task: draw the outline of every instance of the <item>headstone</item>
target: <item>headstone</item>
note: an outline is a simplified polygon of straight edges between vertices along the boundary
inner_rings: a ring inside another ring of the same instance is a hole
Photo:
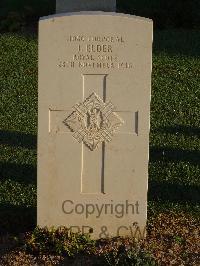
[[[68,12],[91,11],[107,11],[114,12],[116,9],[116,0],[57,0],[56,3],[56,13]]]
[[[152,61],[152,21],[148,19],[122,14],[98,12],[79,12],[81,13],[60,14],[42,18],[39,24],[39,121],[38,144],[38,226],[67,226],[74,232],[86,233],[90,232],[92,238],[97,238],[117,236],[138,236],[139,229],[141,234],[145,231],[147,210],[148,163],[150,115],[151,69]]]

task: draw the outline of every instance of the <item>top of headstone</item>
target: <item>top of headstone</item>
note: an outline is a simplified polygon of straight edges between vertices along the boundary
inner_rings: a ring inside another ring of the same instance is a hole
[[[56,13],[70,12],[87,11],[100,11],[115,12],[116,10],[116,0],[56,0]]]

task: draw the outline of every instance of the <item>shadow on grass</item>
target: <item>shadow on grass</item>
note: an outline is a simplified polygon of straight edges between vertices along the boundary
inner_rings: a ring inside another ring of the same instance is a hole
[[[174,163],[181,162],[186,162],[193,165],[200,165],[200,151],[196,150],[197,151],[192,151],[177,149],[173,148],[159,147],[153,147],[151,148],[150,149],[150,162],[158,161],[163,160],[166,162],[176,162]]]
[[[9,204],[0,204],[0,235],[5,235],[6,233],[13,234],[23,233],[33,229],[36,225],[36,208],[30,207],[21,206],[17,206]]]
[[[200,189],[198,186],[194,186],[186,185],[188,186],[177,184],[171,184],[167,182],[160,182],[152,180],[149,183],[148,199],[150,200],[157,201],[180,203],[200,204]]]
[[[159,132],[163,133],[176,134],[174,135],[178,134],[182,134],[188,136],[195,136],[200,138],[200,128],[194,127],[185,126],[181,125],[177,125],[173,127],[161,127],[156,130]]]
[[[184,55],[188,56],[199,57],[200,55],[200,30],[183,30],[179,29],[175,30],[174,29],[170,29],[168,30],[158,30],[154,32],[154,35],[153,50],[155,53],[160,52],[164,52],[168,54],[175,55]]]
[[[36,184],[36,180],[37,172],[36,167],[35,167],[31,165],[22,165],[11,163],[0,162],[0,176],[1,180],[4,179],[10,179],[17,182],[25,184]]]
[[[0,143],[12,146],[19,146],[25,148],[32,149],[36,149],[37,145],[37,136],[35,135],[24,133],[12,131],[0,130]]]
[[[8,178],[15,181],[26,184],[35,184],[36,182],[37,171],[35,166],[31,165],[22,164],[22,165],[15,163],[4,162],[0,162],[0,178],[2,179],[6,179]],[[36,149],[37,145],[37,136],[35,135],[18,132],[12,131],[0,130],[0,144],[12,146],[16,147],[20,147],[28,149]]]
[[[167,201],[177,203],[177,202],[181,203],[185,202],[195,204],[200,202],[200,187],[196,185],[187,185],[175,183],[170,183],[170,180],[166,181],[165,180],[161,181],[153,180],[153,176],[151,181],[149,179],[149,200],[159,201],[163,201],[163,202]],[[163,167],[170,167],[166,165],[170,162],[177,163],[184,162],[197,167],[200,166],[200,150],[193,150],[191,151],[174,148],[158,147],[151,147],[150,150],[150,163],[158,162],[163,163]],[[200,137],[200,129],[196,127],[193,127],[178,125],[171,127],[163,127],[156,129],[157,132],[170,134]]]

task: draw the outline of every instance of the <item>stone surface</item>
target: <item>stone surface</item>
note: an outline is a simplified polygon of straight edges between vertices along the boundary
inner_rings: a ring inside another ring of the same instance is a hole
[[[70,12],[85,11],[109,11],[111,12],[116,10],[116,0],[72,0],[57,0],[56,3],[56,13]]]
[[[69,226],[73,232],[77,231],[87,233],[90,227],[93,239],[109,236],[133,236],[138,235],[138,229],[143,234],[146,223],[147,213],[148,158],[149,144],[151,74],[152,28],[152,21],[138,17],[113,13],[93,12],[83,12],[74,14],[45,17],[39,22],[39,117],[38,152],[38,226]]]

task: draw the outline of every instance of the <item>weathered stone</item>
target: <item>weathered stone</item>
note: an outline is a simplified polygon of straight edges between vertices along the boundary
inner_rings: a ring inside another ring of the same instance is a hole
[[[152,31],[152,24],[151,20],[133,16],[98,12],[86,12],[67,15],[56,15],[41,19],[39,25],[39,122],[38,145],[38,226],[63,226],[71,227],[73,231],[87,232],[90,226],[93,230],[92,237],[97,238],[108,236],[126,235],[133,236],[138,232],[133,223],[137,223],[142,233],[146,225],[147,211],[147,203],[149,140],[150,110]]]

